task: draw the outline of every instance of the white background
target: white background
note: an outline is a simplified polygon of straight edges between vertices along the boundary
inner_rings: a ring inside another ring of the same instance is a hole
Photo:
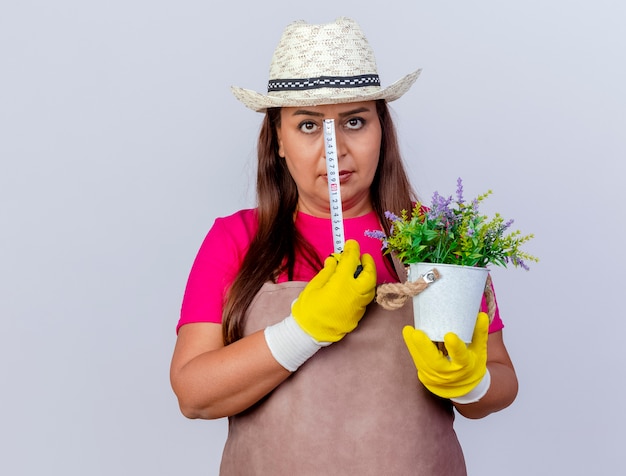
[[[384,86],[419,66],[424,72],[411,91],[393,105],[413,183],[424,199],[434,192],[453,193],[457,176],[464,178],[467,198],[493,188],[484,210],[500,212],[524,232],[537,235],[527,249],[542,258],[531,270],[495,269],[494,276],[508,344],[521,381],[520,396],[511,408],[480,421],[456,420],[470,475],[616,474],[623,467],[624,387],[624,259],[623,163],[626,156],[626,68],[624,64],[626,8],[622,1],[408,1],[225,2],[141,0],[23,0],[0,5],[0,474],[12,475],[215,475],[227,422],[188,421],[179,413],[167,376],[183,289],[195,252],[214,218],[254,204],[254,149],[261,116],[238,103],[228,91],[231,83],[264,92],[271,55],[285,24],[296,19],[325,23],[343,14],[359,21],[376,52]]]

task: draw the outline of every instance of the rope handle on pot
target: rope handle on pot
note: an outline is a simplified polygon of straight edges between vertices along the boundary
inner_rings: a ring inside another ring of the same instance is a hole
[[[387,310],[395,310],[401,308],[407,300],[419,294],[440,277],[440,274],[436,268],[433,269],[421,276],[416,281],[401,283],[386,283],[378,286],[375,301]],[[488,274],[484,292],[488,309],[487,313],[491,322],[495,314],[496,307],[495,298],[491,284],[491,278]]]

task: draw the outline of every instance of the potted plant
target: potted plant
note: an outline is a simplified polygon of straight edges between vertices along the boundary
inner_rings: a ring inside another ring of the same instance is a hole
[[[385,254],[393,253],[398,260],[409,268],[408,281],[426,283],[413,297],[414,303],[415,327],[424,330],[433,341],[443,341],[443,336],[451,330],[466,342],[470,342],[476,318],[487,282],[489,265],[506,266],[511,265],[528,270],[527,261],[539,261],[536,257],[525,252],[520,248],[535,235],[510,230],[513,220],[506,221],[498,212],[491,219],[480,212],[479,205],[491,194],[491,190],[468,202],[464,200],[462,179],[458,178],[455,198],[434,193],[430,205],[418,201],[410,213],[404,209],[399,217],[388,211],[385,216],[391,221],[389,237],[380,231],[367,231],[366,235],[381,240]],[[419,292],[428,285],[428,292]]]

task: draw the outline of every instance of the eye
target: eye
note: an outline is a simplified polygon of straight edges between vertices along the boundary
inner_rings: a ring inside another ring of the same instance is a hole
[[[311,121],[304,121],[299,124],[299,130],[304,133],[307,134],[311,134],[317,131],[318,127],[318,126],[315,122]]]
[[[353,117],[349,119],[348,119],[344,125],[345,128],[352,130],[357,130],[362,128],[365,124],[365,120],[359,117]]]

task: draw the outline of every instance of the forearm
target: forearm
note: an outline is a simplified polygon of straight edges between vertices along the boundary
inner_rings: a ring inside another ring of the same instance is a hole
[[[277,362],[269,351],[262,330],[227,346],[201,353],[179,367],[173,366],[171,378],[172,386],[177,396],[182,413],[189,418],[213,419],[236,414],[248,408],[270,392],[291,374]]]
[[[513,367],[507,363],[497,362],[488,362],[487,367],[491,377],[491,384],[486,394],[477,402],[469,404],[462,404],[454,403],[455,407],[459,413],[468,418],[473,419],[478,419],[503,409],[510,405],[515,400],[518,389],[518,381]]]

